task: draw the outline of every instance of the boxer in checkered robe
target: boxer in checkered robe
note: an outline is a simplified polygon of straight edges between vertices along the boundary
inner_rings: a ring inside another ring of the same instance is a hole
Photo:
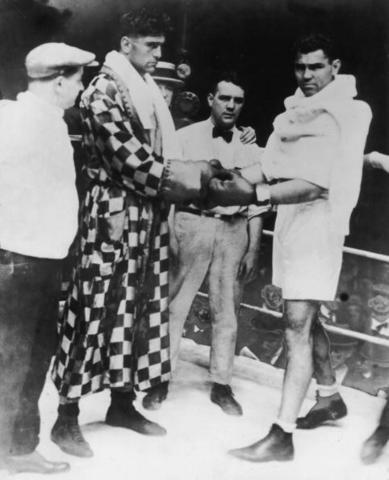
[[[151,15],[143,9],[138,13],[123,16],[122,23],[128,34],[121,38],[121,49],[107,54],[103,68],[84,93],[81,104],[86,154],[85,172],[90,182],[81,205],[76,261],[60,331],[60,342],[53,369],[53,379],[60,396],[59,416],[52,430],[52,440],[68,453],[80,456],[92,456],[92,451],[83,437],[78,424],[78,400],[85,395],[110,387],[112,400],[106,419],[108,424],[128,428],[144,434],[161,435],[167,433],[162,427],[144,418],[133,406],[134,390],[145,390],[169,379],[170,373],[168,315],[168,201],[184,201],[198,197],[214,171],[207,161],[192,162],[188,168],[184,162],[176,160],[179,150],[174,146],[175,130],[169,111],[158,88],[149,75],[159,58],[164,37],[159,30],[150,30],[150,36],[135,32],[139,22],[146,24]]]
[[[64,322],[61,327],[61,347],[56,357],[54,381],[61,395],[77,398],[101,390],[105,384],[120,387],[131,384],[142,390],[168,378],[170,370],[168,349],[167,312],[168,233],[167,226],[168,205],[161,198],[156,198],[163,168],[163,157],[157,157],[146,164],[145,157],[149,157],[150,148],[136,119],[132,121],[133,132],[120,130],[118,117],[124,113],[114,102],[119,92],[112,76],[108,70],[98,76],[84,95],[81,111],[86,132],[85,143],[87,151],[85,170],[91,181],[81,207],[78,253],[79,257],[73,275],[70,297],[65,308]],[[129,156],[134,164],[138,162],[138,169],[126,166]],[[134,335],[138,338],[136,357],[133,350]],[[134,190],[133,195],[128,192],[129,184]],[[80,365],[79,359],[88,359]],[[97,137],[92,135],[99,129]]]

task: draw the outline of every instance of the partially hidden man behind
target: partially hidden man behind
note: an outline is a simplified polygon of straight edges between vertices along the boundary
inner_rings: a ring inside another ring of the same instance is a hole
[[[286,111],[275,118],[273,132],[268,141],[262,160],[263,172],[258,172],[256,187],[242,177],[253,179],[253,171],[242,171],[243,177],[233,174],[224,180],[211,180],[210,189],[213,193],[214,202],[223,205],[257,203],[263,205],[277,204],[278,208],[273,245],[273,283],[281,287],[285,303],[284,312],[288,358],[278,418],[265,438],[247,447],[231,451],[233,455],[251,461],[292,460],[294,453],[292,437],[298,414],[314,372],[318,385],[317,401],[306,417],[299,419],[297,426],[303,428],[312,428],[327,420],[339,418],[346,414],[346,406],[337,392],[336,380],[330,364],[328,339],[317,317],[320,301],[334,300],[342,261],[342,250],[345,235],[349,234],[349,219],[359,195],[363,162],[363,151],[372,113],[366,103],[353,99],[357,94],[354,77],[350,75],[338,75],[340,61],[335,55],[331,41],[320,34],[303,38],[297,45],[295,57],[295,76],[299,87],[294,95],[285,100]],[[265,180],[279,182],[272,185],[261,183]]]
[[[94,63],[94,54],[64,44],[48,43],[34,48],[26,57],[26,67],[28,78],[28,90],[17,95],[17,101],[2,101],[0,108],[0,170],[0,345],[0,435],[1,457],[5,456],[6,466],[13,472],[57,473],[68,470],[69,464],[62,462],[49,462],[35,450],[39,443],[40,421],[38,402],[44,386],[48,368],[56,347],[56,333],[60,284],[61,260],[65,257],[77,231],[78,202],[72,148],[63,116],[65,109],[73,106],[77,96],[83,88],[82,82],[83,66]]]
[[[80,398],[109,386],[111,390],[111,403],[106,416],[108,425],[128,428],[146,435],[164,435],[165,429],[143,417],[134,407],[135,389],[144,390],[170,378],[168,315],[168,201],[196,200],[203,194],[214,169],[207,161],[179,162],[180,152],[172,119],[160,91],[150,76],[159,60],[169,22],[164,13],[142,8],[121,16],[119,50],[108,53],[101,71],[88,87],[81,100],[81,113],[85,131],[87,188],[82,202],[77,258],[60,333],[60,343],[54,362],[53,379],[60,396],[57,420],[50,436],[65,452],[80,456],[92,456],[92,450],[82,435],[78,421]]]
[[[382,455],[389,440],[389,398],[386,396],[386,402],[382,410],[380,417],[378,421],[378,425],[369,437],[364,442],[361,451],[361,460],[366,464],[371,464],[377,461]],[[389,155],[374,151],[367,153],[364,157],[365,166],[366,165],[382,170],[389,174]]]
[[[242,415],[242,408],[234,397],[230,386],[236,343],[239,305],[244,282],[253,280],[257,266],[262,226],[262,218],[258,215],[263,211],[258,207],[245,207],[235,206],[207,209],[192,205],[176,205],[171,235],[172,261],[170,280],[170,334],[172,369],[176,366],[184,323],[197,292],[209,271],[209,300],[212,325],[212,333],[210,357],[211,400],[222,408],[227,414]],[[208,96],[210,116],[207,120],[195,123],[178,131],[185,161],[197,156],[207,159],[217,158],[225,169],[239,169],[259,163],[262,151],[255,143],[249,144],[242,143],[241,132],[236,126],[245,98],[245,92],[235,72],[225,72],[217,77]],[[143,407],[155,410],[167,396],[168,384],[164,383],[153,388],[143,400]]]

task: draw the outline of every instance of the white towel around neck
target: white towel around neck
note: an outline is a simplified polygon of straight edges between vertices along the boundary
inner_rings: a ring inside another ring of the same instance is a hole
[[[181,150],[173,121],[168,107],[158,87],[150,75],[146,73],[143,78],[125,56],[117,51],[111,51],[106,55],[104,64],[113,70],[123,81],[129,92],[135,108],[144,129],[151,130],[153,126],[152,118],[155,111],[161,130],[163,157],[167,159],[181,159]]]
[[[299,88],[294,95],[285,99],[286,111],[277,117],[274,123],[274,134],[279,138],[288,138],[296,144],[300,138],[310,134],[310,123],[308,119],[315,116],[315,112],[326,111],[334,118],[339,130],[339,146],[338,157],[334,159],[329,188],[329,199],[332,212],[334,228],[346,236],[349,232],[349,222],[351,213],[357,202],[359,194],[362,174],[363,160],[363,152],[371,117],[370,107],[364,102],[353,99],[357,94],[355,77],[351,75],[338,75],[331,83],[313,96],[306,97]],[[275,156],[278,151],[272,152]],[[279,148],[281,142],[276,144]],[[316,155],[314,150],[311,155]],[[265,155],[269,154],[269,150]]]

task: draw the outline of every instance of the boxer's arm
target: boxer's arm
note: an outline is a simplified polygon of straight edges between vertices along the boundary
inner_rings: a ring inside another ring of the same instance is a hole
[[[275,205],[282,204],[292,204],[312,201],[327,194],[327,190],[319,186],[305,180],[297,179],[287,180],[287,181],[270,186],[270,202]]]
[[[327,190],[319,186],[305,180],[297,179],[291,179],[275,185],[260,184],[254,185],[235,172],[230,171],[226,177],[225,173],[223,178],[213,177],[209,184],[209,190],[207,199],[211,205],[219,205],[223,206],[257,204],[259,199],[263,200],[267,196],[271,204],[287,204],[300,203],[314,200],[327,194]],[[267,195],[262,195],[265,189]]]

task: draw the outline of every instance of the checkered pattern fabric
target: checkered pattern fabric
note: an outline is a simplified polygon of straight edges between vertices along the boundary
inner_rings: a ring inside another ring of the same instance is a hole
[[[60,395],[74,399],[102,389],[106,386],[118,388],[131,386],[142,391],[170,378],[168,318],[168,207],[157,197],[164,166],[162,157],[153,152],[139,124],[125,107],[114,80],[106,74],[100,74],[91,84],[83,95],[82,108],[87,154],[85,170],[90,180],[80,211],[81,223],[77,241],[76,258],[63,318],[59,328],[60,340],[55,359],[52,377]]]

